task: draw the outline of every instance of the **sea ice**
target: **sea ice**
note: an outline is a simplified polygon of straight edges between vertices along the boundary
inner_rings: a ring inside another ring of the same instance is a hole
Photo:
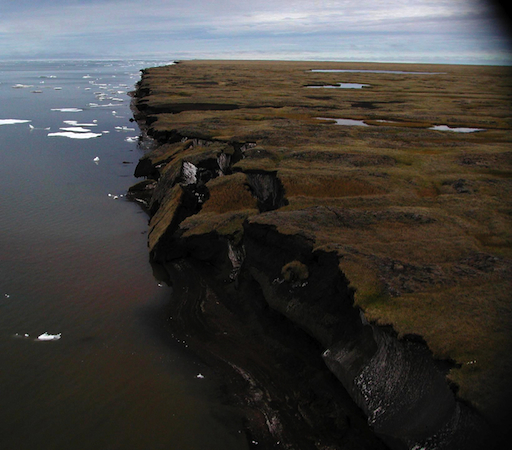
[[[57,334],[49,334],[46,332],[38,336],[37,340],[44,341],[59,340],[61,337],[61,333]]]
[[[0,119],[0,125],[8,125],[13,124],[26,123],[31,122],[31,120],[13,119]]]
[[[63,131],[68,131],[78,133],[84,133],[91,132],[91,130],[80,126],[75,126],[71,127],[64,127],[59,129]]]
[[[78,133],[66,131],[64,131],[60,132],[48,133],[48,137],[58,137],[58,136],[71,138],[72,139],[89,139],[99,137],[103,135],[101,133],[83,132]]]
[[[50,110],[52,111],[67,112],[81,112],[84,110],[80,108],[54,108]]]
[[[32,85],[25,85],[21,84],[17,84],[13,86],[12,87],[12,88],[19,89],[26,88],[30,88],[34,86]]]
[[[78,121],[72,120],[66,120],[62,122],[67,125],[79,127],[86,127],[97,126],[97,121],[93,121],[92,123],[79,123]]]
[[[125,141],[130,143],[134,143],[138,141],[138,137],[136,136],[132,137],[127,137],[126,136]]]

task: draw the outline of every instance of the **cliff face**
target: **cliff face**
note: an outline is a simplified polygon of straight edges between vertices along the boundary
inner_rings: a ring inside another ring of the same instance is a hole
[[[447,320],[436,301],[449,291],[457,299],[476,284],[467,273],[477,272],[482,285],[502,286],[511,266],[508,260],[478,246],[468,235],[475,226],[461,219],[468,213],[449,215],[451,196],[435,206],[426,193],[412,195],[409,187],[415,175],[398,163],[404,155],[372,150],[333,151],[340,136],[349,145],[359,139],[381,139],[380,150],[391,136],[399,146],[396,130],[369,133],[368,137],[330,129],[321,136],[314,115],[326,116],[326,97],[278,96],[283,77],[304,66],[262,67],[273,71],[260,97],[238,94],[219,87],[227,76],[237,80],[229,70],[239,70],[242,81],[251,82],[256,66],[179,63],[176,67],[144,71],[134,102],[135,117],[144,133],[153,140],[153,150],[140,160],[135,174],[147,178],[130,189],[130,195],[144,204],[150,215],[148,244],[152,260],[170,269],[180,261],[197,261],[212,268],[201,272],[204,284],[214,286],[227,282],[215,297],[235,315],[257,317],[263,303],[312,339],[325,363],[363,413],[374,432],[391,448],[476,449],[489,442],[490,431],[481,413],[456,396],[455,373],[465,368],[455,352],[441,350],[429,327]],[[275,441],[287,439],[277,412],[267,414],[266,427]],[[402,298],[414,305],[419,300],[424,302],[416,313],[400,315],[411,306],[399,306]],[[204,89],[192,92],[188,80],[209,79]],[[247,379],[247,372],[224,352],[222,358]],[[409,144],[423,133],[403,131]],[[419,315],[430,316],[425,326],[415,316]],[[378,448],[377,441],[364,448]],[[413,189],[423,182],[416,178]],[[200,322],[213,319],[206,314]],[[437,310],[425,309],[425,302]],[[502,291],[494,290],[499,301]],[[268,410],[270,401],[259,409]]]

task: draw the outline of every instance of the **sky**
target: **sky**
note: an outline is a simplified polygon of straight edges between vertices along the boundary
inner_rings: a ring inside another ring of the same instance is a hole
[[[509,21],[504,19],[503,11],[491,0],[0,0],[0,59],[205,59],[269,59],[357,61],[512,65],[512,48]]]

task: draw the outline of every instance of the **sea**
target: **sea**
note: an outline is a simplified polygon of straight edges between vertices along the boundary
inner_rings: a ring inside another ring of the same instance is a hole
[[[138,205],[126,199],[127,188],[138,181],[132,174],[144,150],[138,142],[139,128],[131,120],[130,95],[142,69],[173,61],[79,61],[0,61],[0,449],[13,450],[212,450],[247,449],[240,419],[223,404],[219,388],[210,377],[211,369],[188,350],[186,340],[173,339],[172,324],[164,314],[173,289],[156,279],[147,254],[147,215]]]

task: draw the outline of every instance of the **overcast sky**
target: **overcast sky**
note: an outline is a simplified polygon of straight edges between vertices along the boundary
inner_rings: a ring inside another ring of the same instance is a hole
[[[506,24],[497,19],[496,10],[490,0],[0,0],[0,59],[55,58],[144,58],[187,59],[197,58],[250,59],[288,59],[489,64],[512,64],[512,52]]]

